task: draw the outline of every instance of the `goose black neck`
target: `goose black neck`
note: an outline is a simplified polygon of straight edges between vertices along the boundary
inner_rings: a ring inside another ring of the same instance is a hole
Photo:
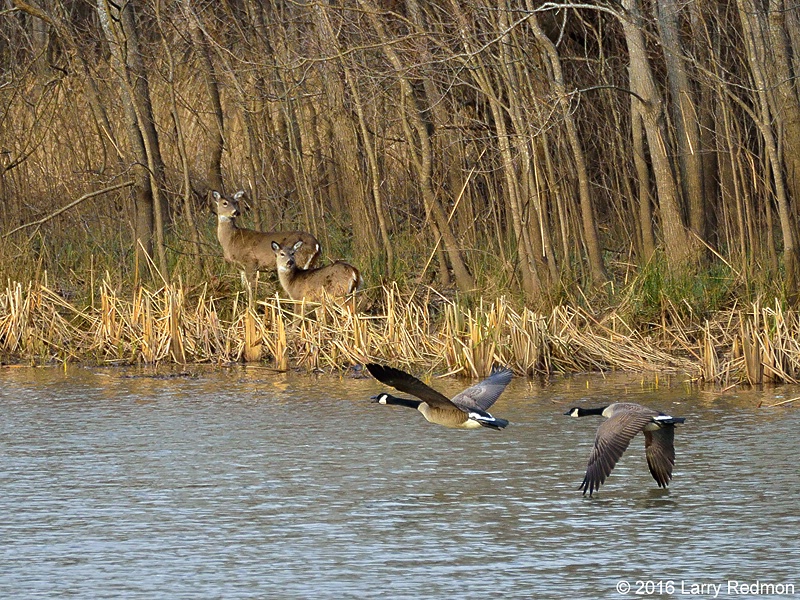
[[[397,397],[387,394],[386,397],[386,404],[396,405],[408,407],[416,410],[423,401],[405,398]]]
[[[578,408],[578,416],[580,417],[592,415],[602,415],[607,406],[592,408]]]

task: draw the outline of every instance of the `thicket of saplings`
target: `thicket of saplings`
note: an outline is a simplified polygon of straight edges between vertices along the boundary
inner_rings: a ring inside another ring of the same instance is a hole
[[[606,370],[689,372],[700,381],[711,381],[723,386],[739,382],[796,381],[800,364],[800,325],[794,312],[785,310],[779,301],[758,300],[779,297],[780,289],[774,281],[740,281],[733,270],[714,258],[680,280],[670,279],[657,259],[640,270],[612,260],[614,283],[586,294],[576,281],[565,281],[551,291],[549,305],[526,307],[512,273],[502,271],[484,254],[477,254],[471,265],[483,287],[467,293],[437,287],[433,270],[421,276],[418,270],[419,236],[407,231],[409,244],[396,243],[395,280],[386,282],[368,265],[361,265],[367,285],[354,299],[306,306],[284,299],[273,273],[261,273],[254,290],[235,266],[224,262],[215,234],[215,215],[201,209],[203,257],[200,271],[179,223],[169,236],[171,268],[167,278],[149,263],[144,279],[137,274],[130,225],[97,202],[83,205],[70,216],[23,229],[2,241],[3,289],[0,293],[0,342],[4,361],[121,364],[219,363],[258,362],[280,369],[337,370],[376,359],[412,368],[474,376],[485,376],[496,362],[509,365],[521,374],[536,375]],[[350,258],[346,233],[328,236],[338,244],[324,255]]]

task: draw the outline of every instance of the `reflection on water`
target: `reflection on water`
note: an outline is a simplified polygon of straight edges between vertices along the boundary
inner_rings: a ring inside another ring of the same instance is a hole
[[[791,405],[756,409],[800,394],[790,387],[762,391],[739,390],[721,395],[694,390],[678,381],[642,381],[642,377],[581,377],[552,382],[544,387],[515,379],[492,410],[513,424],[503,432],[450,430],[429,424],[415,411],[368,402],[382,387],[372,379],[276,375],[265,369],[211,370],[189,378],[128,377],[124,371],[74,368],[68,370],[7,369],[0,371],[0,597],[245,598],[457,598],[614,598],[619,581],[635,581],[676,582],[673,597],[714,597],[688,594],[695,584],[725,584],[730,581],[799,585],[800,476],[795,461],[800,412]],[[677,464],[670,490],[659,490],[648,473],[640,435],[594,499],[578,492],[599,418],[572,419],[561,414],[571,405],[599,406],[619,399],[637,401],[688,419],[676,434]],[[464,381],[442,380],[435,383],[445,393],[463,390]]]

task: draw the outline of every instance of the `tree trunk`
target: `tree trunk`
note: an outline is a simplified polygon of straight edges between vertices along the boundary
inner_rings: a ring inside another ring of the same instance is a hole
[[[631,97],[631,124],[633,159],[636,174],[639,210],[638,215],[642,244],[640,262],[644,264],[650,261],[656,249],[651,200],[649,171],[645,155],[645,141],[641,114],[635,109],[638,102],[637,98]]]
[[[706,240],[706,207],[701,158],[703,150],[700,137],[698,107],[682,58],[683,52],[680,41],[678,26],[678,16],[679,8],[676,0],[660,0],[654,4],[664,55],[671,98],[672,120],[675,131],[683,194],[688,208],[689,226],[701,239]]]
[[[382,247],[385,254],[384,271],[386,278],[390,280],[393,278],[394,262],[394,255],[380,190],[380,174],[378,160],[374,142],[373,134],[368,127],[357,81],[357,76],[349,66],[346,58],[341,54],[338,42],[334,35],[327,11],[328,5],[320,15],[325,34],[333,46],[336,55],[340,56],[340,62],[344,75],[344,80],[349,88],[358,121],[362,144],[367,161],[372,199],[374,206],[374,213],[377,220],[381,237]],[[375,246],[371,229],[366,229],[362,226],[357,228],[358,232],[355,236],[366,236]],[[367,207],[364,205],[364,212],[367,213]]]
[[[462,45],[471,58],[472,74],[491,111],[498,153],[502,167],[503,184],[505,184],[506,206],[516,241],[517,249],[517,261],[524,295],[527,301],[538,304],[543,295],[543,286],[540,275],[540,270],[546,274],[547,270],[540,237],[536,238],[539,222],[534,214],[531,218],[532,211],[524,206],[518,181],[502,103],[496,95],[489,71],[481,61],[480,53],[475,52],[469,20],[455,0],[451,0],[452,12],[459,21]],[[532,235],[531,229],[535,230]]]
[[[767,25],[763,13],[753,0],[737,0],[743,29],[747,55],[755,85],[760,116],[756,116],[756,122],[760,129],[771,168],[784,249],[783,255],[785,272],[784,287],[787,298],[793,305],[798,299],[800,276],[800,263],[796,241],[796,227],[789,203],[785,180],[781,168],[780,153],[772,126],[773,116],[770,110],[770,91],[768,73],[774,66],[774,60],[765,45]]]
[[[663,101],[657,89],[645,46],[643,34],[639,26],[639,13],[638,0],[622,0],[627,14],[621,19],[629,55],[629,67],[630,89],[637,97],[634,103],[641,116],[649,149],[657,192],[661,226],[668,267],[672,275],[677,275],[696,264],[697,260],[696,242],[688,235],[681,213],[678,190],[670,161],[663,119]]]
[[[581,221],[590,267],[592,281],[597,286],[604,284],[609,280],[605,268],[597,228],[595,210],[590,191],[588,173],[584,153],[573,117],[561,67],[561,62],[555,46],[542,30],[535,13],[533,11],[529,22],[536,40],[547,58],[552,72],[552,85],[557,96],[569,144],[575,164],[580,202]]]
[[[319,65],[319,70],[328,108],[326,115],[332,126],[330,151],[332,155],[328,161],[333,170],[333,179],[337,184],[342,204],[346,205],[350,220],[354,255],[371,264],[379,251],[373,225],[374,213],[365,197],[368,184],[363,179],[364,168],[356,125],[346,105],[346,80],[350,79],[345,72],[341,75],[336,70],[336,65],[342,65],[341,61],[332,59]],[[322,49],[328,57],[338,57],[341,53],[328,14],[329,6],[317,5],[314,10],[316,25]]]
[[[121,96],[125,112],[129,143],[133,154],[132,159],[135,183],[133,188],[135,212],[134,233],[134,242],[139,279],[145,279],[149,271],[149,262],[153,254],[154,235],[155,231],[154,221],[154,200],[150,174],[147,167],[149,163],[147,149],[137,113],[136,97],[128,79],[127,50],[127,41],[115,7],[109,6],[106,0],[97,0],[96,10],[108,42],[112,61],[122,91]]]
[[[390,44],[382,24],[377,17],[377,11],[371,0],[359,0],[382,44],[382,51],[393,68],[399,84],[406,107],[402,116],[407,120],[410,131],[414,137],[408,140],[412,152],[413,160],[419,180],[418,185],[427,209],[434,220],[441,236],[458,287],[465,292],[473,290],[474,280],[462,257],[459,243],[453,233],[448,219],[434,192],[432,178],[433,156],[429,134],[411,84],[404,75],[404,67],[399,57]]]
[[[216,71],[212,60],[204,30],[192,5],[192,0],[183,0],[182,6],[194,49],[199,62],[199,73],[205,87],[211,107],[213,122],[211,126],[206,128],[209,137],[206,173],[206,182],[207,190],[218,190],[224,193],[224,184],[222,179],[221,164],[224,147],[224,127],[223,112]]]
[[[766,74],[768,78],[767,88],[773,92],[769,95],[773,114],[773,121],[779,130],[780,150],[786,179],[788,197],[800,203],[800,136],[800,101],[798,97],[797,74],[792,70],[791,59],[792,51],[789,46],[786,25],[786,14],[791,11],[798,12],[797,3],[787,6],[785,0],[769,0],[768,27],[771,52],[767,63]],[[799,51],[795,47],[794,54]]]
[[[165,169],[162,158],[150,93],[148,76],[140,50],[138,26],[134,10],[134,2],[124,4],[119,16],[122,27],[122,35],[126,43],[125,55],[133,96],[133,102],[146,153],[147,174],[153,201],[153,212],[155,228],[156,254],[161,277],[169,283],[170,277],[166,256],[166,248],[165,235],[169,212],[165,194]]]
[[[161,4],[157,2],[155,11],[159,27],[162,34],[162,44],[167,64],[166,82],[169,88],[170,109],[173,120],[177,150],[180,158],[183,177],[183,214],[187,229],[187,235],[191,238],[193,249],[192,262],[197,275],[201,273],[203,266],[201,247],[200,234],[195,222],[191,200],[192,194],[190,164],[185,141],[184,129],[179,109],[178,92],[176,88],[176,65],[172,48],[164,34],[166,26],[162,19]]]
[[[441,182],[442,192],[451,200],[458,203],[458,216],[464,218],[456,220],[453,225],[462,244],[469,243],[468,239],[474,231],[474,212],[466,185],[463,155],[460,151],[462,141],[453,125],[455,115],[447,94],[439,83],[439,71],[436,58],[431,49],[430,33],[437,21],[435,16],[428,15],[423,9],[430,7],[428,3],[421,5],[418,0],[405,0],[405,4],[418,36],[417,48],[421,73],[421,82],[424,93],[426,116],[432,130],[431,136],[437,158],[437,175]]]
[[[512,202],[519,204],[524,245],[532,251],[530,255],[539,278],[536,294],[541,295],[544,287],[550,289],[560,276],[551,237],[551,216],[547,208],[547,199],[550,195],[557,197],[558,191],[553,192],[546,182],[541,165],[543,155],[546,163],[548,139],[543,140],[537,149],[535,144],[537,133],[525,106],[528,97],[526,91],[532,92],[530,78],[522,67],[523,58],[519,53],[527,40],[517,39],[515,29],[508,20],[512,10],[511,3],[507,0],[503,10],[495,11],[498,20],[494,26],[499,31],[508,32],[502,43],[498,45],[498,57],[502,66],[497,70],[494,80],[499,94],[492,93],[492,110],[496,123],[495,128],[499,137],[508,141],[500,144],[505,178],[508,183],[508,194]],[[485,82],[491,81],[489,77],[483,77]],[[510,127],[506,125],[505,120],[510,120]],[[505,99],[499,102],[497,95]]]
[[[717,182],[721,181],[718,167],[717,148],[718,124],[715,120],[715,107],[719,103],[715,95],[717,91],[713,85],[702,84],[698,86],[695,97],[699,114],[699,133],[701,153],[702,190],[705,213],[704,221],[705,233],[701,235],[713,246],[719,246],[721,242],[718,212],[720,205],[720,191]],[[698,42],[693,46],[696,56],[695,60],[702,65],[713,65],[713,56],[703,13],[703,4],[690,2],[687,6],[689,13],[691,35]]]

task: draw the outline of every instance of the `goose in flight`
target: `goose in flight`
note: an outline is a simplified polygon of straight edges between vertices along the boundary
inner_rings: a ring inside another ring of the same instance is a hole
[[[415,396],[418,400],[393,396],[385,392],[372,397],[373,401],[381,404],[405,406],[419,410],[427,421],[447,427],[472,429],[483,427],[499,430],[504,428],[509,424],[508,420],[493,417],[488,411],[512,379],[512,370],[505,368],[495,369],[490,376],[479,383],[461,392],[450,399],[413,376],[395,368],[372,363],[365,366],[377,380],[402,392]]]
[[[599,489],[627,448],[634,437],[640,432],[644,432],[646,458],[650,472],[660,488],[666,488],[672,477],[672,472],[675,462],[675,453],[673,444],[675,424],[684,423],[685,418],[671,416],[635,403],[621,402],[598,408],[572,408],[564,414],[574,417],[581,417],[589,415],[601,415],[607,418],[598,428],[593,448],[590,454],[586,474],[580,487],[585,495],[588,490],[590,496]]]

